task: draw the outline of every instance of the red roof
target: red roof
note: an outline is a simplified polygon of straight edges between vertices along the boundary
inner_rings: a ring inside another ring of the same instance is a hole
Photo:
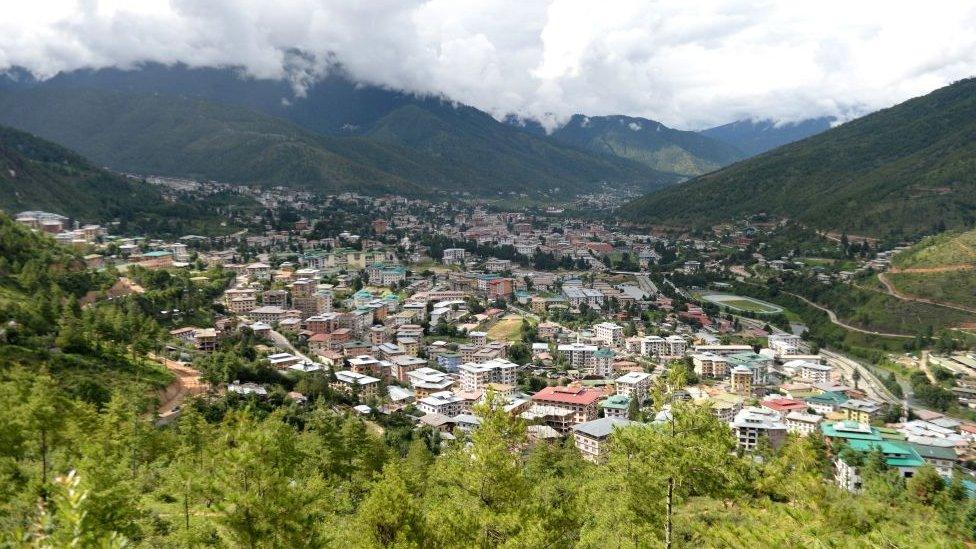
[[[309,339],[310,342],[327,342],[329,339],[329,335],[324,333],[319,333],[312,335]]]
[[[590,405],[601,399],[605,396],[603,392],[596,389],[580,387],[567,387],[559,386],[557,387],[547,387],[541,390],[532,396],[532,400],[539,401],[552,402],[579,405]]]
[[[765,400],[761,403],[763,407],[779,412],[786,411],[805,411],[809,406],[803,401],[785,398],[774,398],[772,399]]]

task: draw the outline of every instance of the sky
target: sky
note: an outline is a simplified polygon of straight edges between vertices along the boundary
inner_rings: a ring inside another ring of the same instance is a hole
[[[299,97],[308,84],[339,64],[358,81],[416,93],[442,95],[502,117],[510,113],[556,126],[574,113],[643,116],[681,129],[698,129],[747,118],[786,122],[831,115],[843,120],[907,100],[976,73],[976,3],[972,1],[828,0],[742,1],[720,0],[514,0],[0,0],[0,69],[20,65],[42,78],[77,68],[137,67],[140,62],[183,63],[193,66],[239,66],[248,78],[288,78]]]

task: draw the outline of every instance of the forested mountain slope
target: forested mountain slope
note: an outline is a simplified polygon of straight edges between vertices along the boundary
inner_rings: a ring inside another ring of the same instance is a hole
[[[551,134],[556,140],[591,150],[634,160],[660,171],[673,173],[683,176],[693,176],[702,174],[732,163],[744,157],[743,153],[731,145],[696,132],[676,130],[655,121],[642,118],[622,116],[593,116],[575,115],[568,123]]]
[[[817,135],[676,186],[644,196],[621,209],[621,215],[632,221],[690,226],[701,226],[762,212],[793,218],[816,228],[864,235],[902,237],[934,232],[940,228],[971,226],[976,220],[976,80],[968,79],[831,129]]]
[[[81,156],[61,146],[22,131],[0,125],[0,208],[11,214],[25,210],[43,210],[61,214],[83,222],[104,223],[117,221],[116,230],[158,235],[182,235],[188,232],[226,232],[232,228],[219,226],[221,221],[213,206],[180,198],[169,201],[164,199],[159,190],[144,182],[123,177],[97,167]]]

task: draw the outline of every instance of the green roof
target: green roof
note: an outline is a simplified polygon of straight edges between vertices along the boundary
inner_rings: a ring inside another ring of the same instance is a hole
[[[625,395],[613,395],[600,402],[600,407],[614,409],[623,410],[628,408],[630,399]]]
[[[908,442],[920,456],[924,458],[947,460],[955,461],[959,459],[958,456],[953,448],[949,447],[934,446]]]
[[[839,405],[850,399],[845,394],[838,392],[828,391],[821,394],[809,396],[804,398],[805,401],[812,404],[822,404]]]
[[[830,438],[838,438],[850,441],[881,441],[884,439],[875,427],[869,427],[870,431],[869,433],[855,431],[862,424],[852,421],[844,421],[842,422],[822,422],[820,426],[823,436]]]
[[[911,445],[907,443],[884,440],[879,441],[863,440],[850,440],[847,445],[853,450],[864,453],[869,453],[878,447],[884,455],[886,464],[893,467],[919,467],[923,465],[924,461]]]
[[[594,352],[594,356],[600,358],[614,358],[614,350],[607,348],[601,348]]]

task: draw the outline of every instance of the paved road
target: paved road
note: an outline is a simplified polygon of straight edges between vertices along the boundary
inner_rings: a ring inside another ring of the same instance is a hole
[[[856,361],[837,352],[821,349],[820,352],[830,365],[842,371],[849,382],[853,385],[853,370],[858,370],[860,374],[859,388],[863,389],[869,397],[877,401],[898,405],[902,404],[902,400],[893,395],[872,372]]]

